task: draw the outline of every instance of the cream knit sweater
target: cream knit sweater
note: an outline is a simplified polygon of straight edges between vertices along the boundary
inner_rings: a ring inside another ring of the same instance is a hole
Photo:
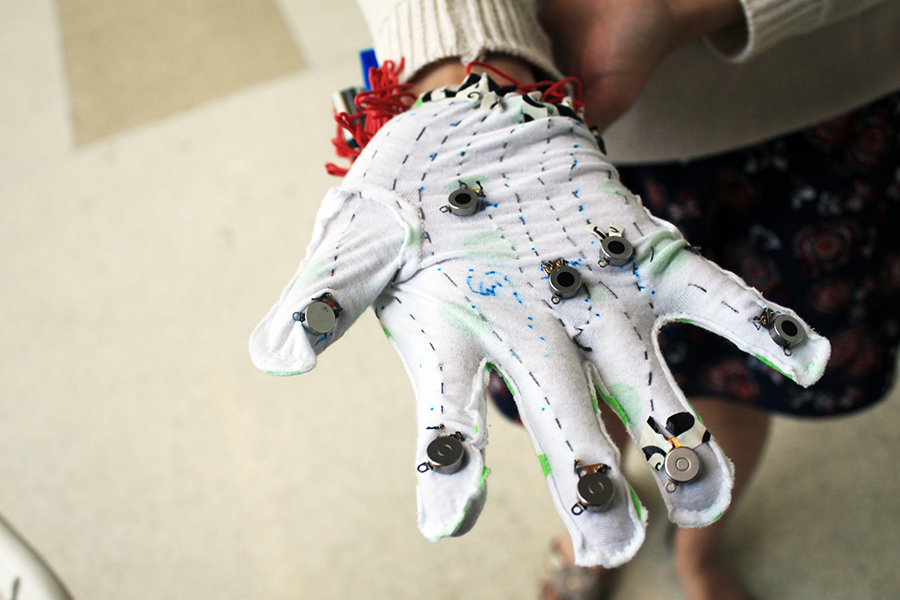
[[[745,23],[680,49],[659,64],[633,108],[604,134],[611,158],[621,164],[688,159],[744,146],[830,118],[900,88],[900,0],[744,0]],[[358,0],[370,26],[379,60],[405,58],[407,77],[431,62],[454,56],[466,63],[488,52],[502,52],[522,57],[545,72],[559,76],[552,62],[549,41],[535,20],[535,0]]]

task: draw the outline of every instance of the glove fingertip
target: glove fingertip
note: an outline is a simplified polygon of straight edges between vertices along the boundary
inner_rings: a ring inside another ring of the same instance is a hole
[[[252,362],[257,368],[267,374],[279,376],[288,376],[300,374],[310,371],[317,365],[317,355],[308,343],[298,343],[282,348],[282,352],[277,352],[270,347],[269,340],[269,320],[265,319],[256,328],[250,337],[249,348]]]
[[[831,353],[831,344],[827,339],[810,330],[802,347],[796,348],[788,355],[782,356],[774,353],[767,356],[756,354],[757,359],[805,388],[814,384],[823,376],[829,361]]]

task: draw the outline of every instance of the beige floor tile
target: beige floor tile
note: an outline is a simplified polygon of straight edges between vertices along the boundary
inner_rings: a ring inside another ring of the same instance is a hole
[[[58,0],[73,103],[74,122],[78,143],[85,144],[130,127],[169,115],[242,88],[295,72],[303,67],[303,62],[276,7],[271,0],[249,0],[238,2],[226,0],[155,0],[151,2],[125,2],[117,0]]]

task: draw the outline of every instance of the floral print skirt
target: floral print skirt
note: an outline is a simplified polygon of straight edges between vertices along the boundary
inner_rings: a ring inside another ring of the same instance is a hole
[[[853,112],[811,128],[749,148],[689,162],[620,168],[622,180],[654,214],[675,224],[704,255],[737,274],[772,300],[795,309],[814,329],[832,341],[832,355],[824,377],[815,385],[805,390],[716,335],[688,325],[674,324],[664,327],[659,341],[675,379],[688,396],[712,396],[797,416],[823,416],[853,412],[881,400],[893,382],[900,331],[900,96],[899,92]]]

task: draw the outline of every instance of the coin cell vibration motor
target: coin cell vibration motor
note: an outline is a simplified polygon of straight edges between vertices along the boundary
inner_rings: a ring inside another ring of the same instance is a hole
[[[579,465],[576,460],[576,473],[580,476],[577,485],[578,501],[571,509],[573,514],[578,515],[585,511],[596,512],[606,511],[611,505],[615,497],[615,489],[612,479],[608,476],[609,466],[601,463],[590,465]]]
[[[418,470],[423,473],[432,470],[442,474],[454,474],[464,467],[466,455],[461,433],[447,436],[441,436],[434,439],[426,448],[427,461],[420,464]]]
[[[334,329],[338,317],[343,310],[330,293],[326,293],[312,301],[306,308],[301,311],[295,312],[292,316],[294,320],[300,322],[306,331],[311,334],[317,336],[326,334]]]

